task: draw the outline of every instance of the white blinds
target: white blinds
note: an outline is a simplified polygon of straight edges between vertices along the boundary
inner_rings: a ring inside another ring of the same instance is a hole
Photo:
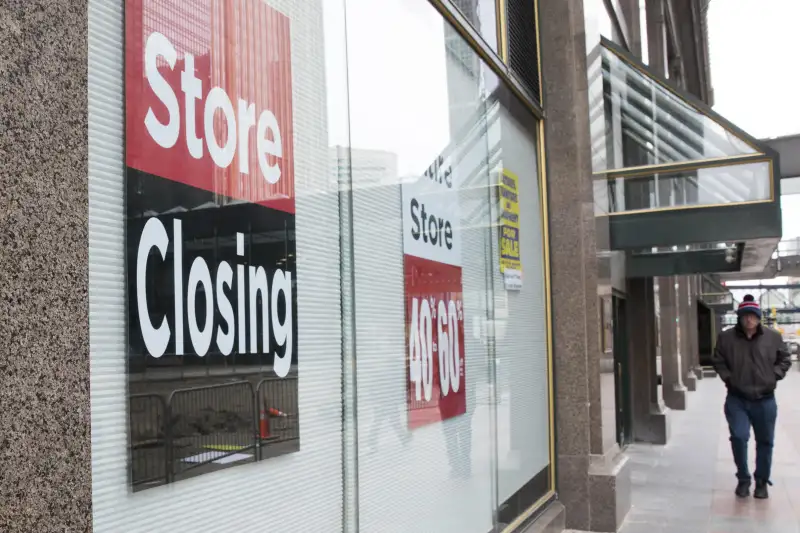
[[[341,350],[338,195],[330,188],[324,42],[322,27],[322,7],[320,1],[275,1],[270,4],[290,17],[292,30],[294,126],[295,133],[295,167],[297,202],[297,269],[299,339],[299,407],[302,424],[301,450],[293,454],[210,474],[133,494],[128,486],[124,256],[123,65],[123,2],[119,0],[91,0],[89,4],[89,75],[90,305],[93,499],[94,532],[103,533],[271,531],[280,532],[336,530],[342,522],[342,469]]]

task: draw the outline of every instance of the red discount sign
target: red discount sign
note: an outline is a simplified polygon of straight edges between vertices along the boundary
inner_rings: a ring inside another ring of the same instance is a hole
[[[409,428],[415,428],[466,413],[466,390],[464,344],[464,314],[461,259],[461,242],[458,227],[460,220],[457,189],[447,159],[440,157],[418,180],[403,184],[404,262],[408,397],[408,412]]]
[[[408,382],[409,427],[414,428],[447,419],[466,412],[463,299],[460,268],[406,255],[405,262],[408,365]]]

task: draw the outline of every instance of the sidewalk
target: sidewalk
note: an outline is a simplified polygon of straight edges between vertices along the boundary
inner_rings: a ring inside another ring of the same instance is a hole
[[[672,433],[668,446],[633,445],[627,450],[632,466],[632,508],[620,533],[800,533],[800,377],[796,362],[785,381],[781,383],[778,393],[779,412],[773,466],[773,483],[770,500],[738,499],[732,494],[736,484],[726,425],[722,411],[725,394],[724,385],[716,378],[699,381],[697,392],[690,394],[688,411],[671,413]],[[754,443],[751,436],[750,463],[754,465]]]

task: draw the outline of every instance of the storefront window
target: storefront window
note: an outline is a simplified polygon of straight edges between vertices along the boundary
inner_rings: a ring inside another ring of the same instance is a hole
[[[487,44],[497,53],[499,49],[498,34],[498,19],[497,12],[498,4],[497,0],[453,0],[452,2],[460,12],[469,22],[482,37]]]
[[[90,151],[90,263],[94,531],[163,532],[193,525],[208,529],[462,531],[484,533],[514,521],[552,491],[550,376],[548,360],[544,235],[534,119],[443,17],[425,0],[262,1],[129,0],[115,4],[93,0],[90,6]],[[472,3],[482,13],[494,1]]]

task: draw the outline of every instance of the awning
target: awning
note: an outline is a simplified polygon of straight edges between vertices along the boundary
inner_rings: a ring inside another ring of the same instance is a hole
[[[671,275],[707,272],[759,271],[767,263],[781,235],[779,164],[777,153],[723,118],[703,103],[652,72],[627,52],[604,38],[590,56],[589,77],[590,121],[595,208],[599,223],[610,226],[609,249],[629,252],[629,275]]]

